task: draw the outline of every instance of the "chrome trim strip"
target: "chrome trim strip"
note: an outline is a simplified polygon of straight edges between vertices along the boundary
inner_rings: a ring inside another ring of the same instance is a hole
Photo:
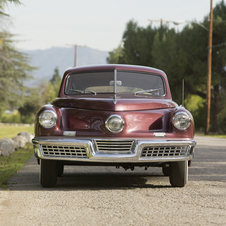
[[[156,140],[139,140],[133,139],[135,142],[131,152],[129,153],[124,153],[120,154],[116,153],[112,154],[113,153],[99,153],[95,143],[95,139],[78,139],[63,137],[63,139],[54,137],[55,138],[43,138],[39,137],[32,140],[34,147],[34,153],[35,157],[43,159],[63,160],[87,162],[123,163],[127,163],[154,162],[165,162],[180,161],[191,160],[193,155],[196,143],[194,140],[184,141],[178,141]],[[89,159],[75,158],[68,158],[67,156],[55,157],[51,157],[43,155],[42,145],[48,145],[77,146],[81,146],[85,148],[88,158]],[[188,146],[187,151],[185,156],[173,156],[149,158],[145,157],[145,158],[140,157],[143,148],[149,146],[157,146],[161,147],[168,146]],[[132,139],[113,139],[111,140],[117,141],[117,140],[121,141],[132,140]],[[101,140],[100,138],[96,140]],[[110,141],[111,139],[107,139]]]
[[[76,131],[64,131],[63,134],[65,136],[76,136]]]
[[[154,137],[166,137],[166,133],[164,132],[156,132],[155,134],[154,132]]]

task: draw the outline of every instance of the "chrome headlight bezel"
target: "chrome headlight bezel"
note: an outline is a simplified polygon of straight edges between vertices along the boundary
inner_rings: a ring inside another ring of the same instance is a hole
[[[46,110],[42,112],[39,117],[39,122],[42,127],[47,128],[51,128],[55,126],[57,122],[57,115],[54,111],[50,110]],[[48,116],[50,118],[45,118]],[[51,122],[48,122],[49,120]],[[46,120],[47,122],[45,122]]]
[[[105,126],[109,131],[113,133],[117,133],[121,132],[124,128],[125,123],[124,122],[123,118],[121,116],[117,115],[110,115],[105,122]],[[114,122],[118,124],[117,128],[115,129],[114,130],[112,126],[111,125],[111,124],[113,120],[115,120]]]
[[[190,116],[185,112],[178,112],[174,114],[172,121],[175,128],[179,130],[183,131],[189,128],[190,125],[192,120]]]

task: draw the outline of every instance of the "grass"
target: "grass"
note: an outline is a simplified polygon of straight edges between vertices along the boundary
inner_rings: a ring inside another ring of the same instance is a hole
[[[226,139],[226,135],[204,135],[210,137],[222,138]]]
[[[29,143],[28,145],[27,143],[24,149],[19,149],[9,156],[0,156],[0,187],[4,188],[4,189],[8,188],[8,182],[9,178],[15,174],[21,167],[23,167],[26,162],[30,159],[33,154],[32,144]]]
[[[199,132],[195,133],[195,135],[201,136],[212,137],[218,138],[222,138],[226,139],[226,135],[222,135],[214,134],[205,135],[204,133],[197,133]]]
[[[32,134],[34,133],[34,126],[21,126],[23,125],[17,126],[5,125],[1,125],[0,128],[0,139],[5,138],[12,138],[16,136],[19,132],[26,131]]]
[[[19,149],[9,156],[0,156],[0,187],[7,189],[8,187],[8,182],[9,178],[15,174],[20,168],[24,166],[26,162],[30,159],[33,154],[33,151],[32,144],[27,143],[24,149]],[[33,133],[33,126],[12,126],[10,125],[6,126],[2,126],[1,124],[0,129],[0,139],[5,138],[12,138],[16,136],[19,132],[26,131],[32,133]]]

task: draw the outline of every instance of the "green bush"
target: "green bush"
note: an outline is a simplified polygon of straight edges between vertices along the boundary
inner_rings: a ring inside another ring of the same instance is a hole
[[[22,116],[22,123],[29,124],[30,124],[34,123],[34,119],[33,121],[32,116],[31,116],[25,115],[27,116]]]
[[[219,115],[218,121],[218,125],[222,133],[226,134],[226,105],[221,111]]]
[[[19,149],[9,156],[0,156],[0,187],[7,189],[8,185],[8,181],[10,177],[14,174],[30,159],[33,154],[32,144],[27,143],[24,149]]]
[[[205,125],[205,117],[206,113],[205,112],[205,108],[206,100],[197,95],[188,95],[187,99],[185,101],[185,107],[190,111],[193,116],[195,124],[196,130],[199,131],[204,131]]]
[[[1,119],[0,121],[3,123],[20,123],[20,113],[18,111],[14,111],[14,113],[12,114],[8,114],[2,113]]]

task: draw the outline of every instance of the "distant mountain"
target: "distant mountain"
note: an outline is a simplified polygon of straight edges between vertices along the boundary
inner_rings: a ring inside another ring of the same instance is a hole
[[[66,48],[68,47],[53,47],[48,49],[42,50],[33,50],[23,51],[31,57],[30,64],[31,65],[39,68],[33,72],[34,79],[26,82],[25,85],[29,87],[34,87],[43,80],[49,80],[53,77],[54,70],[57,66],[62,77],[64,72],[68,68],[74,66],[74,59],[75,51],[74,47]],[[108,55],[108,51],[103,51],[92,49],[88,47],[78,47],[77,52],[77,66],[89,65],[100,64],[106,64],[106,59]]]

